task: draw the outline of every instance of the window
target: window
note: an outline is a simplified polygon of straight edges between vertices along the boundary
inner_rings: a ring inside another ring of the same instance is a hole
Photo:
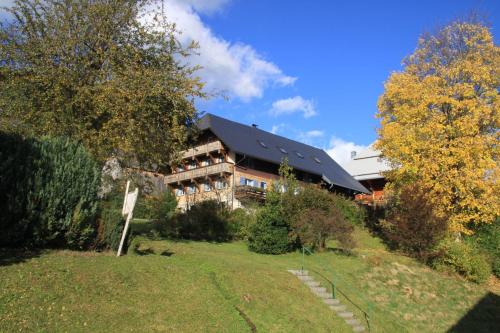
[[[288,152],[282,147],[278,147],[280,151],[284,154],[288,154]]]
[[[225,188],[227,184],[224,180],[220,179],[217,179],[215,182],[215,188],[219,190],[223,189]]]
[[[266,144],[261,140],[257,140],[258,143],[264,148],[268,148]]]
[[[315,157],[314,156],[314,161],[319,164],[321,164],[321,160],[319,158]]]
[[[183,188],[176,188],[175,190],[175,194],[178,198],[179,197],[184,195],[184,191]]]
[[[305,157],[299,152],[295,152],[298,157],[303,159]]]
[[[249,186],[258,187],[258,182],[254,180],[245,178],[246,177],[240,177],[240,185],[243,186]]]
[[[267,183],[262,181],[260,184],[260,188],[265,190],[266,188],[267,190]]]
[[[194,184],[190,184],[186,189],[187,189],[187,194],[192,194],[196,192],[196,188]]]
[[[179,172],[185,171],[184,166],[180,165],[179,167],[178,165],[176,169],[178,173]]]
[[[203,184],[203,187],[205,192],[209,192],[211,191],[211,187],[210,183],[207,182]]]
[[[193,161],[190,162],[188,166],[188,170],[191,170],[196,168],[197,167],[196,163],[197,162],[193,160]]]
[[[201,166],[203,166],[203,167],[211,165],[211,161],[210,159],[206,159],[201,162]]]
[[[224,162],[224,158],[221,154],[220,156],[215,157],[215,163],[220,163]]]

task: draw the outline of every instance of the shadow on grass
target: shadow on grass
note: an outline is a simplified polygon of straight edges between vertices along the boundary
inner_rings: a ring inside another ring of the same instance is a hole
[[[36,258],[40,256],[42,252],[36,249],[32,250],[22,249],[16,249],[0,248],[0,266],[6,266],[21,263],[33,258]]]
[[[446,333],[461,333],[472,332],[476,333],[499,332],[500,326],[500,296],[493,293],[489,292],[453,326]]]
[[[327,252],[331,252],[337,254],[337,255],[348,256],[352,256],[355,254],[350,250],[339,248],[331,247],[327,247],[326,250]]]

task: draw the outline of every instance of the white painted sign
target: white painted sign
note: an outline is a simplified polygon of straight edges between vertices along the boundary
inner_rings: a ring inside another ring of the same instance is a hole
[[[133,192],[129,193],[130,181],[127,181],[126,189],[124,198],[124,202],[122,210],[122,214],[125,218],[126,215],[126,221],[122,235],[118,251],[116,256],[120,256],[122,251],[123,245],[125,240],[129,225],[133,215],[133,211],[137,200],[138,194],[138,187]]]

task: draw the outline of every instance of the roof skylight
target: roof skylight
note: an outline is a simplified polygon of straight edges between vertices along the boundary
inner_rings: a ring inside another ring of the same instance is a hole
[[[301,153],[296,151],[297,152],[295,152],[298,157],[303,159],[304,157]]]
[[[264,148],[268,148],[266,144],[261,140],[257,140],[258,143]]]
[[[321,160],[317,157],[314,157],[314,161],[318,163],[319,164],[321,164]]]
[[[288,154],[288,152],[282,147],[278,147],[280,151],[284,154]]]

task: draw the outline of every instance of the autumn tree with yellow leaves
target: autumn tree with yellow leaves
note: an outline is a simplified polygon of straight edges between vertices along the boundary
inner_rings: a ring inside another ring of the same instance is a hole
[[[500,48],[495,44],[490,30],[483,24],[470,21],[455,21],[433,34],[426,34],[419,39],[415,52],[404,60],[402,71],[391,74],[385,85],[385,90],[378,102],[378,117],[381,121],[377,146],[389,162],[394,166],[394,170],[388,173],[389,189],[396,196],[410,184],[418,184],[437,217],[448,219],[448,231],[455,233],[471,234],[476,225],[493,222],[500,212],[499,156],[500,95]]]

